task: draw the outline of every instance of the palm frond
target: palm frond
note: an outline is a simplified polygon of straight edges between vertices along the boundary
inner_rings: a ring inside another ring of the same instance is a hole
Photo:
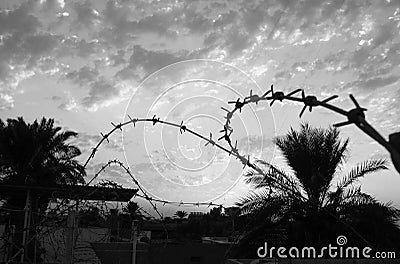
[[[245,214],[248,213],[252,213],[259,210],[267,205],[268,199],[272,198],[271,197],[270,193],[265,190],[264,190],[256,192],[254,191],[251,192],[246,196],[240,199],[235,205],[240,207],[241,211],[241,213]]]
[[[376,172],[376,171],[388,169],[387,165],[387,161],[383,159],[378,159],[380,160],[368,160],[356,165],[356,166],[352,168],[350,172],[344,177],[339,182],[337,185],[337,189],[343,189],[347,187],[352,184],[359,179],[370,173]]]
[[[283,170],[276,166],[262,160],[256,160],[255,162],[263,167],[263,174],[259,173],[258,171],[250,170],[244,174],[246,183],[249,184],[256,189],[273,188],[275,191],[286,192],[284,193],[291,192],[296,195],[301,194],[301,183],[294,177],[288,174]]]
[[[375,198],[374,198],[370,195],[365,193],[361,191],[361,186],[356,186],[358,187],[353,187],[346,190],[343,194],[341,198],[341,202],[344,203],[349,203],[354,205],[371,204],[375,203],[377,202]]]

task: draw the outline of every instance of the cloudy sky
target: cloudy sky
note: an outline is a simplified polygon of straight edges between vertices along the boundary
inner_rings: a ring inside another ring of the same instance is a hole
[[[353,107],[347,95],[353,93],[361,105],[367,108],[367,120],[386,137],[391,133],[400,131],[399,83],[400,73],[400,1],[380,1],[351,0],[322,1],[314,0],[292,1],[79,1],[50,0],[30,1],[2,0],[0,4],[0,119],[22,116],[29,122],[42,117],[55,118],[59,126],[79,132],[79,138],[75,142],[82,150],[82,163],[89,156],[91,149],[101,139],[100,132],[107,133],[112,127],[110,122],[118,123],[127,120],[127,113],[132,117],[157,117],[177,123],[184,121],[187,126],[206,136],[213,132],[213,139],[219,139],[225,113],[219,107],[232,108],[226,102],[247,96],[250,92],[262,94],[273,83],[276,89],[287,91],[302,88],[307,93],[323,98],[336,94],[341,96],[332,103],[347,110]],[[116,131],[88,166],[89,177],[110,159],[118,158],[128,164],[134,174],[149,192],[162,199],[181,201],[213,201],[230,206],[249,189],[241,180],[242,166],[238,161],[198,139],[173,128],[150,123],[124,127],[123,133]],[[278,102],[271,107],[264,103],[248,107],[234,117],[232,139],[237,140],[240,152],[284,166],[284,162],[272,144],[272,138],[285,133],[291,127],[297,128],[302,121],[309,121],[312,125],[325,127],[345,119],[324,109],[316,109],[299,119],[300,104]],[[350,156],[343,173],[352,165],[369,158],[390,158],[385,150],[354,126],[341,128],[343,137],[350,137]],[[384,201],[392,201],[400,207],[399,187],[400,177],[392,167],[389,171],[366,177],[362,182],[364,190]],[[119,167],[111,167],[98,178],[113,180],[127,187],[135,186]],[[164,211],[176,211],[178,207],[168,207]],[[194,208],[184,208],[188,211],[201,210]]]

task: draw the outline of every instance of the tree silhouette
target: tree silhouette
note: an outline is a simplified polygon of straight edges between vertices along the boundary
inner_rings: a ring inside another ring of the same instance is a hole
[[[141,212],[140,213],[140,208],[138,204],[136,202],[130,201],[129,201],[126,206],[122,209],[124,213],[128,214],[130,216],[131,220],[142,220],[143,218],[143,216]]]
[[[54,127],[54,120],[44,118],[39,122],[36,120],[31,124],[26,123],[22,117],[15,119],[8,119],[6,124],[0,118],[0,183],[11,185],[28,185],[33,186],[48,187],[60,184],[71,185],[84,182],[85,169],[74,159],[82,153],[77,147],[66,142],[78,134],[72,131],[61,131],[61,127]],[[0,194],[0,199],[4,201],[3,208],[11,211],[10,215],[10,221],[15,227],[16,230],[13,243],[19,247],[22,241],[23,217],[23,212],[27,198],[27,193],[16,192],[16,193]],[[30,196],[33,219],[37,219],[44,214],[50,200],[50,195],[47,193],[31,192]]]
[[[239,244],[244,245],[253,241],[253,246],[262,245],[266,238],[265,234],[271,229],[284,226],[288,231],[288,243],[294,245],[304,245],[325,246],[334,241],[338,235],[346,235],[354,243],[366,246],[393,248],[398,247],[399,243],[399,230],[395,223],[400,217],[400,212],[389,204],[383,204],[361,190],[360,186],[355,183],[367,174],[387,169],[385,160],[369,160],[357,165],[345,177],[338,177],[343,164],[347,157],[348,139],[342,141],[339,137],[339,131],[335,128],[323,129],[311,127],[307,124],[302,124],[299,132],[292,129],[284,136],[276,138],[275,142],[290,168],[291,174],[264,161],[258,161],[259,165],[264,167],[266,172],[262,175],[252,170],[245,174],[246,182],[256,189],[238,202],[243,213],[252,215],[253,219],[251,227]],[[289,187],[285,189],[271,183],[271,177]],[[382,232],[382,230],[390,231],[390,233]]]
[[[184,218],[188,215],[187,212],[183,211],[179,211],[181,210],[177,211],[174,215],[175,216],[182,220]]]

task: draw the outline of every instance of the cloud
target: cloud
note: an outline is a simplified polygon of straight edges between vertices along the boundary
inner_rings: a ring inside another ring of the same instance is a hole
[[[390,41],[396,36],[399,34],[395,33],[399,31],[397,30],[396,29],[396,24],[394,21],[390,21],[383,24],[379,25],[374,32],[375,34],[373,38],[372,45],[373,48],[375,48],[385,44]]]
[[[290,70],[282,70],[284,71],[280,71],[275,74],[273,79],[274,83],[276,81],[283,81],[288,80],[294,77],[295,74]]]
[[[126,54],[125,50],[121,49],[116,52],[116,53],[111,55],[109,58],[109,59],[112,63],[110,64],[113,66],[118,66],[126,63],[127,62],[125,58],[125,54]]]
[[[102,136],[100,135],[96,135],[90,134],[83,132],[79,132],[77,138],[73,139],[72,144],[73,144],[79,147],[83,153],[85,152],[90,153],[92,149],[93,148],[99,143],[102,138]],[[109,142],[105,141],[103,143],[100,148],[105,148],[116,151],[121,152],[123,151],[122,144],[122,140],[121,135],[117,133],[113,133],[109,138]]]
[[[105,103],[109,100],[114,98],[118,96],[120,92],[116,87],[116,85],[105,78],[106,77],[100,76],[96,81],[91,83],[89,92],[87,96],[83,98],[82,103],[82,105],[92,110],[92,111],[96,111],[101,105],[102,102]]]
[[[74,57],[76,56],[87,59],[89,57],[101,51],[101,43],[96,39],[88,41],[84,39],[81,39],[74,35],[75,36],[65,36],[58,47],[55,53],[55,56],[60,57]]]
[[[267,138],[261,135],[249,135],[238,140],[238,148],[241,153],[248,153],[251,155],[258,155],[274,147],[274,144],[271,138]]]
[[[75,17],[75,19],[72,26],[78,30],[85,29],[92,30],[92,28],[98,18],[98,13],[93,7],[92,9],[92,5],[90,1],[86,0],[85,2],[77,2],[73,3],[73,13]]]
[[[5,94],[0,92],[0,111],[3,110],[10,109],[14,107],[14,101],[13,97],[7,94]]]
[[[22,45],[22,50],[29,54],[31,58],[30,57],[31,60],[35,60],[43,55],[46,55],[52,52],[52,51],[56,46],[59,42],[59,38],[56,36],[51,34],[45,33],[46,34],[42,34],[32,35],[27,37]]]
[[[225,49],[226,47],[230,56],[234,56],[238,54],[238,53],[246,48],[251,44],[250,39],[251,39],[248,33],[242,33],[236,30],[233,30],[226,36],[225,41],[226,39],[226,44]]]
[[[7,92],[7,96],[3,96],[3,103],[8,102],[6,107],[14,107],[8,97],[12,97],[15,89],[21,81],[30,77],[37,73],[54,75],[58,70],[59,65],[52,59],[52,52],[59,43],[61,39],[60,35],[53,34],[39,29],[43,26],[40,20],[33,13],[36,9],[36,4],[33,2],[25,2],[12,9],[5,9],[0,11],[0,84],[2,93]]]
[[[117,76],[123,79],[132,79],[132,77],[136,79],[142,79],[146,77],[150,74],[160,69],[173,63],[181,61],[190,58],[188,54],[184,52],[179,53],[175,53],[166,51],[158,51],[148,50],[138,45],[135,45],[132,50],[132,54],[129,59],[129,65],[117,73]]]
[[[21,37],[26,35],[30,35],[36,32],[41,25],[41,24],[38,18],[31,14],[31,7],[29,3],[22,3],[19,7],[13,10],[0,10],[0,35],[13,34],[17,34]]]
[[[123,168],[116,164],[112,164],[102,171],[93,182],[95,184],[104,180],[109,180],[117,182],[118,184],[122,184],[123,186],[132,187],[133,183],[132,179],[126,172]],[[101,168],[107,164],[107,163],[103,162],[99,162],[92,165],[90,162],[88,166],[87,167],[87,175],[86,180],[87,182],[93,178],[100,170]]]
[[[90,67],[86,66],[84,66],[78,70],[72,71],[66,74],[65,78],[70,80],[76,84],[80,85],[78,86],[83,86],[91,83],[97,80],[97,79],[99,75],[99,71],[95,68]]]
[[[178,15],[169,12],[169,11],[173,5],[172,3],[165,4],[169,7],[162,7],[163,3],[158,3],[146,4],[137,2],[133,3],[127,2],[120,2],[108,1],[105,7],[101,12],[102,28],[99,32],[98,36],[108,43],[111,43],[119,48],[126,47],[131,40],[136,40],[137,36],[143,33],[154,33],[159,36],[170,37],[174,37],[177,35],[170,28]]]
[[[43,11],[48,12],[52,12],[57,10],[62,9],[65,7],[65,3],[64,0],[42,0],[39,2],[43,5],[42,6]]]
[[[359,80],[354,83],[355,85],[359,87],[368,89],[385,87],[386,86],[396,83],[400,78],[400,76],[397,76],[391,75],[389,76],[381,77],[377,77],[364,80]]]

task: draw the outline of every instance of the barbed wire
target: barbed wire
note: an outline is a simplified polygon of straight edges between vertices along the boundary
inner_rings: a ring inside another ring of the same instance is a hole
[[[137,193],[133,196],[136,197],[142,198],[144,199],[162,204],[164,206],[168,204],[168,205],[172,205],[181,206],[188,205],[200,207],[200,206],[217,207],[227,208],[222,204],[210,202],[189,202],[181,200],[182,201],[174,201],[163,199],[158,198],[148,194],[145,190],[131,173],[130,175],[133,180],[134,178],[134,183],[139,187],[141,192],[147,194],[139,194]],[[94,181],[100,174],[102,172],[107,168],[114,164],[124,169],[125,173],[129,173],[126,170],[127,168],[122,162],[117,159],[113,159],[115,160],[110,160],[105,164],[101,167],[101,168],[87,184],[88,184]]]
[[[230,125],[232,118],[237,111],[241,112],[242,108],[248,104],[253,103],[257,104],[261,101],[271,101],[269,105],[271,108],[275,101],[283,102],[285,100],[303,103],[304,105],[300,112],[299,117],[301,118],[307,108],[312,112],[313,107],[321,106],[342,115],[347,117],[347,121],[342,122],[332,125],[335,127],[340,127],[352,124],[354,124],[360,129],[384,147],[391,155],[392,161],[396,169],[400,174],[400,132],[394,133],[389,135],[389,141],[386,140],[366,121],[364,112],[368,110],[361,107],[352,94],[348,95],[355,106],[355,107],[347,111],[345,110],[327,103],[339,97],[338,95],[334,95],[322,100],[318,100],[317,96],[311,95],[305,95],[304,89],[297,89],[286,94],[282,91],[274,91],[272,84],[269,90],[262,95],[253,94],[251,89],[250,94],[241,101],[239,97],[236,101],[230,101],[227,103],[235,105],[231,111],[223,107],[220,108],[227,113],[225,118],[226,120],[222,130],[219,131],[224,134],[218,139],[224,139],[232,150],[230,151],[237,151],[237,141],[235,142],[235,146],[233,146],[231,136],[233,132],[233,129]],[[328,211],[328,213],[344,224],[365,242],[370,246],[372,245],[355,229]],[[269,176],[265,173],[261,172],[258,167],[248,166],[255,169],[265,177]],[[294,94],[301,92],[301,97],[293,97]],[[296,195],[300,194],[300,198],[302,197],[301,193],[295,193]],[[272,165],[269,169],[275,169]],[[267,96],[270,92],[272,96]],[[270,188],[269,198],[271,194],[271,190]]]
[[[223,107],[220,108],[227,112],[225,119],[226,121],[223,130],[220,130],[225,134],[219,139],[225,139],[232,151],[236,151],[236,145],[233,147],[231,136],[233,128],[229,126],[235,112],[242,109],[246,105],[250,103],[254,103],[258,104],[261,101],[271,101],[269,106],[272,106],[276,100],[282,102],[285,100],[303,103],[304,105],[300,112],[299,117],[301,118],[307,108],[312,112],[313,107],[321,106],[346,117],[347,117],[347,120],[333,125],[335,127],[340,127],[352,124],[354,124],[365,133],[381,145],[391,154],[391,159],[396,169],[400,174],[400,132],[389,134],[389,140],[386,139],[366,121],[364,112],[368,110],[360,106],[352,94],[348,95],[355,106],[355,107],[349,110],[345,110],[330,104],[328,102],[339,97],[338,95],[334,95],[320,101],[315,95],[305,95],[305,91],[300,88],[286,94],[282,91],[274,91],[272,84],[270,89],[262,95],[253,94],[251,89],[249,96],[245,97],[242,102],[239,97],[236,101],[230,101],[229,104],[234,104],[233,110],[229,110]],[[293,97],[294,94],[301,92],[301,97]],[[271,96],[266,95],[271,94]]]
[[[279,180],[269,176],[271,174],[266,172],[251,161],[250,156],[246,156],[239,153],[237,139],[233,145],[231,137],[233,133],[233,129],[230,124],[235,112],[241,112],[242,108],[248,104],[253,103],[257,104],[262,101],[270,101],[270,107],[277,101],[283,102],[285,100],[299,102],[304,104],[299,115],[301,118],[307,108],[311,112],[314,107],[321,106],[344,116],[348,119],[345,121],[334,125],[334,127],[339,127],[354,124],[365,133],[375,140],[390,152],[394,167],[400,172],[400,133],[394,133],[390,135],[388,141],[383,138],[365,119],[364,112],[368,110],[360,106],[352,94],[348,95],[356,107],[349,110],[345,110],[330,104],[328,102],[337,98],[338,96],[334,95],[320,101],[316,96],[310,95],[306,96],[304,90],[300,89],[295,90],[286,94],[282,91],[274,91],[272,84],[270,90],[261,95],[253,94],[251,89],[249,95],[242,100],[239,98],[235,101],[229,101],[228,104],[234,104],[232,111],[222,107],[220,108],[226,112],[224,128],[218,132],[223,133],[223,135],[215,141],[211,131],[208,138],[187,127],[183,121],[176,123],[162,120],[155,115],[151,118],[132,118],[128,115],[129,121],[117,124],[111,123],[113,127],[108,133],[101,133],[102,138],[94,148],[83,166],[86,167],[89,161],[93,159],[101,144],[105,141],[109,142],[109,138],[111,134],[118,130],[122,131],[123,126],[131,124],[135,127],[137,122],[150,122],[154,125],[158,123],[178,128],[181,134],[186,132],[198,137],[206,141],[205,146],[210,145],[218,148],[238,159],[243,164],[243,168],[247,167],[256,171],[265,177],[269,182],[269,197],[273,190],[290,191],[302,200],[306,199],[298,189],[294,188],[295,184],[291,179],[281,175],[284,179]],[[159,202],[164,204],[177,204],[200,205],[200,203],[169,201],[155,198],[148,195],[144,192],[143,198],[149,201]],[[126,167],[126,171],[131,177],[138,186],[141,186]],[[228,145],[228,149],[217,142],[224,139]],[[351,228],[357,235],[369,244],[357,231]],[[301,97],[294,97],[295,94],[301,92]],[[273,171],[276,168],[270,165],[269,169]],[[153,209],[157,209],[152,203]]]
[[[153,202],[153,198],[149,196],[145,190],[139,183],[135,177],[134,177],[129,168],[130,167],[125,166],[122,162],[117,159],[113,159],[115,160],[111,160],[104,165],[100,170],[100,171],[96,173],[95,177],[90,181],[92,181],[106,168],[112,164],[116,164],[122,168],[123,168],[126,173],[130,176],[133,181],[137,186],[142,193],[143,193],[143,197],[148,201],[154,210],[163,221],[164,217],[159,211],[157,207]],[[161,223],[166,234],[167,239],[168,241],[168,230],[162,220]]]
[[[229,124],[234,112],[241,109],[248,102],[242,103],[238,100],[235,105],[235,109],[231,111],[223,108],[224,110],[228,111],[227,120],[223,131],[228,131],[223,136],[214,141],[212,132],[209,133],[209,138],[187,127],[183,121],[176,123],[162,120],[155,115],[151,118],[133,118],[128,115],[129,120],[123,123],[115,124],[111,122],[113,128],[105,134],[101,133],[102,138],[92,150],[84,165],[85,168],[90,160],[94,158],[97,152],[104,141],[109,142],[109,138],[114,132],[118,130],[122,131],[122,128],[131,124],[135,127],[136,123],[145,122],[149,122],[153,124],[154,127],[157,123],[178,128],[181,134],[185,133],[189,133],[205,141],[205,146],[211,145],[220,149],[225,152],[230,156],[231,155],[240,161],[245,169],[247,167],[265,175],[264,170],[257,166],[255,163],[251,162],[249,154],[246,156],[239,153],[237,142],[233,146],[230,136],[233,130]],[[272,193],[272,188],[276,188],[282,191],[290,191],[295,193],[304,200],[304,196],[297,190],[293,190],[288,186],[284,184],[280,180],[270,177],[269,180],[271,184],[270,193]],[[228,149],[217,142],[224,138],[228,143]],[[129,171],[130,176],[133,177],[135,184],[139,184]],[[187,202],[188,204],[197,205],[197,203]],[[290,179],[283,179],[287,182],[290,182]],[[286,176],[281,175],[282,177]]]

